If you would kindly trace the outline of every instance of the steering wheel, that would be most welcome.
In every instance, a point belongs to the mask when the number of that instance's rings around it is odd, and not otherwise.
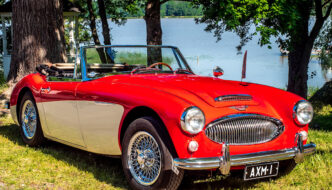
[[[158,65],[163,65],[167,67],[173,72],[173,69],[170,67],[172,66],[170,66],[166,63],[160,62],[156,62],[158,63],[155,63],[151,65],[148,67],[146,68],[149,69],[150,69]]]

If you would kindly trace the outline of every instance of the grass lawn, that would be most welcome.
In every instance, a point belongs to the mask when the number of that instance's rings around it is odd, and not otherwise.
[[[18,126],[14,124],[10,117],[1,117],[0,122],[0,189],[102,189],[127,189],[128,186],[122,171],[120,159],[110,158],[89,153],[54,142],[49,142],[42,147],[36,148],[31,148],[25,145],[20,138]],[[221,179],[220,175],[215,178],[196,181],[191,180],[190,176],[185,177],[184,182],[179,189],[213,189],[236,188],[269,189],[327,189],[332,186],[332,129],[330,126],[329,130],[310,130],[309,139],[317,144],[317,153],[307,158],[304,163],[298,165],[294,171],[287,176],[278,179],[244,182],[240,179],[232,176],[226,179]],[[330,115],[330,119],[332,115],[332,108],[328,107]]]

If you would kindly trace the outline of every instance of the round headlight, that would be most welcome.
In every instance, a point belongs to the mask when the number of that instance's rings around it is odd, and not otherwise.
[[[314,113],[312,105],[307,101],[303,100],[302,100],[298,102],[297,102],[295,106],[294,105],[293,113],[293,117],[296,123],[300,125],[305,125],[311,122],[311,121],[313,117],[313,113]]]
[[[205,124],[205,117],[203,112],[197,107],[191,107],[184,111],[184,112],[181,117],[181,126],[183,130],[191,134],[196,134],[202,131],[203,128]]]

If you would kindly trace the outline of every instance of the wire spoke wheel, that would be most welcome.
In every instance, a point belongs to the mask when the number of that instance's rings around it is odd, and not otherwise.
[[[140,131],[132,136],[129,142],[127,157],[128,155],[128,164],[130,172],[136,181],[142,185],[146,186],[154,184],[157,180],[160,174],[161,170],[161,152],[159,146],[157,142],[152,135],[146,132]]]
[[[32,139],[35,135],[37,128],[37,115],[35,107],[32,101],[28,100],[26,100],[23,105],[21,115],[21,125],[24,135],[27,139]]]

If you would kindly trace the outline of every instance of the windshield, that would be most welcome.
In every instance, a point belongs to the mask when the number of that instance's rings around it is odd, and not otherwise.
[[[83,47],[81,51],[82,56],[82,70],[87,78],[97,78],[105,76],[122,74],[163,73],[172,73],[191,74],[192,72],[185,59],[176,47],[166,46],[99,46],[95,47]]]

